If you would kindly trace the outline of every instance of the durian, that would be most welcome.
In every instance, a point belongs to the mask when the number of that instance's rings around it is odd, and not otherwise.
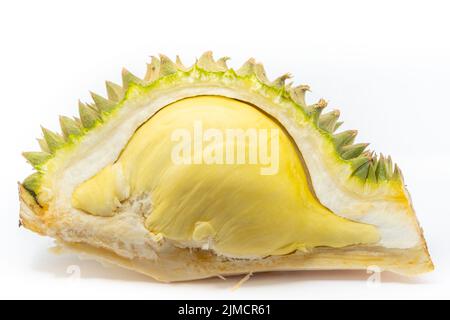
[[[327,105],[324,99],[309,105],[304,98],[309,86],[287,84],[289,73],[270,82],[262,65],[251,58],[237,70],[227,67],[227,57],[215,60],[210,52],[206,52],[190,67],[184,66],[179,57],[173,62],[166,56],[152,57],[143,80],[124,69],[122,85],[106,82],[107,98],[92,92],[93,103],[79,102],[79,118],[60,116],[61,134],[42,128],[43,138],[39,139],[41,151],[22,153],[36,171],[19,184],[21,224],[34,232],[55,238],[59,246],[148,275],[160,281],[179,281],[264,271],[289,270],[365,269],[371,266],[405,275],[413,275],[433,270],[433,266],[399,167],[388,157],[366,150],[368,143],[355,143],[357,132],[353,130],[337,132],[341,124],[339,110],[323,112]]]

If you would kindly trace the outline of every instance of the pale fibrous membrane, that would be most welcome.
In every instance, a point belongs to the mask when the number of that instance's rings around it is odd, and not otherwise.
[[[79,104],[79,117],[60,116],[61,134],[43,128],[43,136],[39,141],[41,151],[23,153],[36,171],[19,184],[21,224],[32,231],[55,238],[58,247],[143,273],[161,281],[181,281],[262,271],[295,270],[364,269],[374,265],[383,270],[409,275],[431,271],[433,266],[400,169],[389,157],[367,150],[368,143],[355,143],[357,131],[351,130],[337,131],[342,124],[338,110],[323,112],[328,104],[322,99],[310,105],[304,98],[309,86],[287,83],[288,73],[270,82],[262,65],[251,59],[236,70],[227,66],[228,58],[214,59],[211,52],[206,52],[191,67],[184,66],[179,58],[174,62],[164,55],[152,58],[144,78],[139,78],[124,69],[122,85],[106,82],[107,97],[92,93],[93,102]]]

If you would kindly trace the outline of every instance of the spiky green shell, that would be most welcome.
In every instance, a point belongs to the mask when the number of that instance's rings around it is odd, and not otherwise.
[[[32,194],[36,194],[39,187],[42,174],[45,173],[45,164],[50,159],[61,149],[67,148],[81,139],[90,131],[104,123],[127,102],[144,95],[151,96],[152,91],[159,88],[175,86],[180,83],[197,81],[202,82],[219,81],[225,86],[231,86],[235,83],[244,83],[253,94],[258,94],[272,99],[301,111],[302,118],[297,121],[308,121],[313,124],[323,137],[332,142],[338,159],[351,165],[352,169],[351,176],[357,178],[363,184],[369,183],[376,186],[380,182],[403,182],[400,169],[392,164],[391,158],[365,151],[368,144],[364,143],[354,143],[358,131],[351,130],[335,133],[342,123],[338,121],[340,114],[338,110],[322,113],[328,103],[322,99],[313,105],[306,104],[305,95],[309,88],[306,84],[294,87],[285,81],[292,76],[285,74],[272,81],[267,78],[263,65],[251,58],[236,71],[226,65],[227,57],[215,61],[211,52],[206,52],[190,67],[184,66],[178,56],[175,63],[162,54],[159,58],[153,57],[143,80],[127,70],[122,70],[122,86],[106,81],[107,98],[95,93],[91,93],[93,103],[79,103],[79,118],[60,117],[62,135],[43,128],[43,139],[38,139],[42,152],[24,152],[24,156],[38,172],[25,179],[23,184]]]

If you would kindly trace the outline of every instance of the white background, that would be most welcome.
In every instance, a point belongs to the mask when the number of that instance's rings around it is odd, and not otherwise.
[[[450,46],[450,7],[448,1],[242,1],[63,1],[17,1],[3,1],[0,5],[0,115],[1,123],[0,298],[190,298],[194,299],[237,298],[358,298],[450,298],[450,144],[449,140]],[[40,136],[40,124],[57,130],[57,114],[76,115],[77,99],[88,100],[89,90],[104,93],[103,81],[107,79],[120,83],[120,69],[125,66],[138,75],[143,75],[150,55],[164,53],[172,57],[179,54],[190,63],[205,50],[213,50],[216,56],[232,56],[231,66],[237,67],[251,55],[264,63],[271,77],[290,71],[297,83],[308,83],[312,89],[309,101],[324,97],[330,102],[330,108],[339,107],[346,127],[360,129],[359,141],[371,142],[371,148],[392,155],[402,168],[436,265],[436,272],[411,279],[383,273],[380,286],[367,286],[367,272],[303,272],[256,275],[236,292],[229,289],[241,278],[232,278],[226,281],[217,279],[179,284],[161,284],[136,274],[116,268],[104,268],[95,262],[81,261],[76,256],[55,256],[47,251],[53,242],[18,227],[17,182],[32,172],[21,155],[21,151],[38,149],[35,137]],[[73,282],[69,274],[74,264],[80,267],[81,279]]]

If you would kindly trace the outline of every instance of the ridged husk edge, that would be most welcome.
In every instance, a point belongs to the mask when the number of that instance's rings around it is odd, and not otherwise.
[[[339,121],[340,113],[337,109],[326,113],[322,112],[327,106],[327,102],[322,98],[316,103],[310,105],[306,103],[305,96],[310,89],[307,85],[294,86],[286,81],[291,78],[290,74],[284,74],[272,81],[267,78],[265,70],[262,64],[258,63],[252,58],[247,61],[237,70],[229,68],[226,63],[229,57],[224,57],[217,60],[213,58],[212,52],[208,51],[203,54],[191,67],[185,67],[178,56],[175,63],[164,55],[153,57],[147,67],[146,75],[142,79],[123,68],[122,75],[122,86],[106,80],[107,97],[91,92],[92,102],[88,103],[78,102],[79,117],[72,118],[60,115],[61,134],[42,127],[43,137],[38,139],[41,151],[24,152],[23,155],[36,171],[24,180],[23,184],[30,193],[35,196],[40,186],[42,177],[45,173],[45,165],[59,150],[76,143],[88,133],[104,123],[123,106],[124,102],[133,98],[133,89],[150,91],[160,83],[176,78],[187,77],[195,78],[220,77],[230,82],[249,79],[257,83],[261,91],[270,91],[276,94],[281,99],[287,99],[300,109],[308,120],[316,127],[319,132],[332,141],[337,155],[341,160],[350,163],[352,170],[351,175],[364,183],[375,185],[379,182],[400,182],[403,186],[403,176],[398,166],[393,163],[390,156],[378,155],[371,151],[366,150],[368,143],[355,143],[357,130],[336,131],[343,123]]]

